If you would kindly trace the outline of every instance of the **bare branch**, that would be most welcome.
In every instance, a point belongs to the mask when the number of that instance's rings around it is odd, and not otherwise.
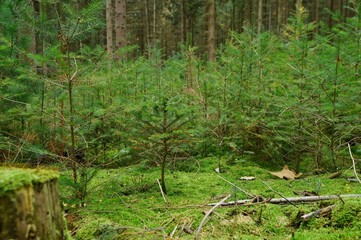
[[[199,234],[205,221],[208,217],[215,209],[216,208],[224,203],[227,199],[231,197],[231,194],[230,194],[224,198],[219,202],[212,207],[205,215],[198,228],[196,232],[196,236],[195,239],[198,240],[199,238]]]
[[[352,159],[353,164],[353,168],[355,176],[357,179],[360,184],[361,182],[361,181],[358,176],[356,169],[356,162],[352,154],[351,147],[349,143],[348,142],[348,147],[351,159]]]
[[[235,187],[242,192],[248,196],[248,197],[252,198],[256,197],[255,196],[249,193],[243,189],[237,186],[231,182],[222,177],[218,175],[217,175],[218,177],[230,184]]]
[[[294,203],[290,202],[285,196],[271,188],[266,182],[262,181],[263,185],[264,184],[272,191],[283,198],[289,203],[296,207],[297,207]]]

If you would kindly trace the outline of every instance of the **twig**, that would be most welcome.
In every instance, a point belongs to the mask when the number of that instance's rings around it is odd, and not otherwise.
[[[22,150],[22,149],[24,145],[27,141],[28,136],[25,136],[25,138],[22,144],[19,148],[16,155],[12,161],[12,164],[15,162],[18,156]]]
[[[205,221],[208,217],[215,209],[216,208],[226,201],[227,199],[231,197],[231,194],[230,194],[224,198],[210,209],[205,215],[198,228],[196,232],[196,236],[195,239],[198,240],[199,238],[199,234]]]
[[[177,224],[174,229],[170,235],[170,238],[173,238],[174,234],[175,234],[178,227],[178,224]]]
[[[237,188],[239,190],[248,196],[248,197],[252,198],[256,197],[255,196],[249,193],[243,189],[239,187],[231,182],[222,177],[218,175],[217,176],[226,182]]]
[[[162,189],[161,185],[159,181],[159,179],[157,179],[157,182],[159,186],[162,196],[164,200],[168,207],[169,204]]]
[[[271,188],[266,182],[262,181],[263,185],[264,184],[272,191],[283,198],[289,203],[296,207],[297,208],[298,208],[295,204],[289,201],[285,196]]]
[[[300,219],[307,220],[313,217],[314,216],[318,217],[326,215],[332,211],[332,207],[333,208],[337,205],[332,205],[322,208],[310,213],[302,215]]]
[[[310,202],[326,200],[329,200],[343,198],[361,198],[361,194],[346,194],[342,195],[337,195],[317,196],[311,196],[295,197],[291,197],[287,198],[288,202],[283,198],[275,198],[271,199],[266,203],[278,204],[282,204],[291,202],[295,203]],[[219,204],[220,203],[211,203],[207,205],[209,206],[213,206],[218,204],[222,206],[245,205],[243,204],[252,203],[253,199],[246,199],[244,200],[232,201]]]
[[[353,168],[355,176],[357,179],[360,184],[361,182],[361,181],[358,176],[357,174],[356,167],[356,163],[354,157],[353,157],[350,144],[348,142],[348,147],[351,159],[352,159],[353,164]]]

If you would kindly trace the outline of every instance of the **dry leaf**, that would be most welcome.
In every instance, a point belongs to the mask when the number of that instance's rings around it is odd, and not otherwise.
[[[282,179],[291,180],[295,180],[293,179],[298,178],[303,174],[301,173],[296,174],[295,171],[289,169],[288,165],[285,165],[282,170],[283,171],[277,172],[269,172],[273,175],[278,177]]]

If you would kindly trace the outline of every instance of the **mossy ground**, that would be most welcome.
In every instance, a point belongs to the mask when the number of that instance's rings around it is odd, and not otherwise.
[[[172,232],[174,239],[194,239],[196,230],[204,216],[204,212],[210,209],[206,204],[212,202],[218,202],[223,194],[233,194],[230,200],[247,199],[246,195],[221,179],[214,170],[218,165],[218,159],[213,158],[198,160],[190,160],[184,163],[186,171],[168,171],[166,177],[166,182],[168,190],[167,198],[168,204],[163,199],[157,183],[160,173],[158,168],[149,168],[142,165],[99,171],[89,184],[89,193],[86,199],[84,207],[79,207],[78,202],[72,200],[72,191],[66,184],[70,177],[70,172],[64,172],[60,179],[61,194],[65,209],[68,213],[76,239],[169,239]],[[346,199],[338,200],[294,205],[283,205],[261,204],[249,206],[241,206],[217,208],[213,214],[209,217],[200,234],[201,239],[357,239],[361,234],[361,199]],[[252,194],[267,197],[279,197],[261,181],[264,181],[275,190],[286,196],[294,196],[294,192],[307,190],[316,192],[321,195],[361,193],[361,183],[349,183],[345,177],[353,175],[352,171],[345,171],[341,177],[336,179],[328,179],[329,174],[308,176],[292,181],[278,179],[269,173],[270,169],[261,168],[256,164],[243,160],[235,160],[231,166],[222,161],[225,170],[220,175]],[[324,206],[337,204],[330,215],[301,222],[299,216],[304,213],[309,213]],[[254,175],[257,179],[253,181],[239,181],[238,177]],[[177,167],[182,170],[182,165]]]

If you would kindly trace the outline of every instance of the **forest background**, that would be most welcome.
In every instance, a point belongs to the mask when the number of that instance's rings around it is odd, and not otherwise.
[[[29,163],[33,165],[59,162],[72,169],[74,183],[88,175],[82,171],[92,166],[117,167],[141,162],[162,168],[162,187],[165,193],[164,172],[167,167],[176,168],[178,163],[193,164],[192,158],[210,156],[227,156],[230,162],[236,156],[250,156],[254,161],[280,166],[287,164],[297,171],[314,170],[334,170],[349,165],[348,143],[357,157],[361,156],[360,140],[361,136],[361,86],[360,81],[361,39],[361,2],[354,0],[316,0],[312,1],[252,0],[197,0],[193,1],[153,0],[136,1],[132,0],[69,0],[65,1],[47,0],[0,0],[0,162],[5,163]]]

